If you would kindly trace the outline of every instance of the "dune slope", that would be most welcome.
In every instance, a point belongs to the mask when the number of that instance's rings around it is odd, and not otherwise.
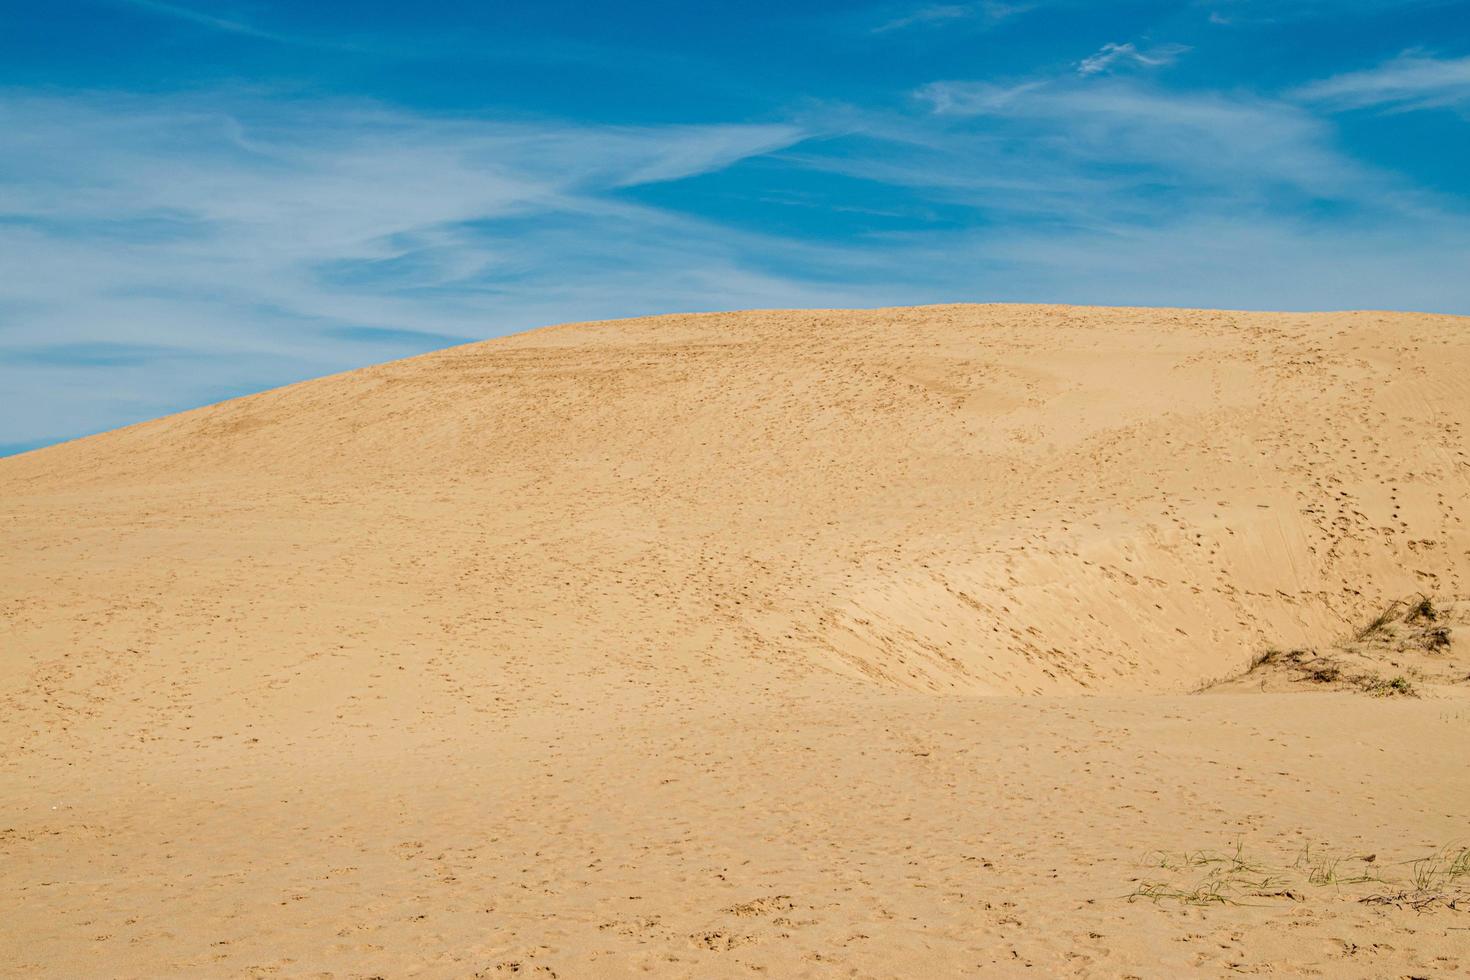
[[[1148,849],[1188,851],[1249,837],[1285,865],[1303,843],[1410,858],[1464,835],[1470,725],[1449,672],[1428,699],[1369,699],[1344,693],[1190,697],[1189,692],[1245,670],[1263,649],[1333,644],[1394,600],[1422,592],[1452,607],[1470,593],[1470,326],[1464,318],[1390,313],[1296,314],[1014,306],[684,315],[557,327],[353,371],[0,461],[1,740],[0,885],[23,912],[0,929],[0,970],[58,975],[261,972],[451,976],[539,969],[564,975],[967,971],[981,968],[1083,973],[1287,962],[1346,974],[1470,965],[1452,910],[1323,898],[1264,909],[1126,902]]]

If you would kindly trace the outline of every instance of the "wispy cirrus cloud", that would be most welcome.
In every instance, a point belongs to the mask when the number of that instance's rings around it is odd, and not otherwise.
[[[1001,2],[997,0],[981,0],[981,2],[928,4],[916,7],[891,17],[870,30],[876,35],[913,28],[939,26],[956,22],[970,21],[986,25],[998,24],[1034,9],[1038,4],[1029,2]]]
[[[300,43],[301,39],[263,29],[248,22],[243,18],[225,17],[199,10],[192,7],[163,0],[113,0],[116,4],[142,12],[189,23],[207,29],[283,43]]]
[[[1001,284],[1007,298],[1039,299],[1047,295],[1121,304],[1146,293],[1148,302],[1264,308],[1367,308],[1460,309],[1470,298],[1455,271],[1470,261],[1470,213],[1461,202],[1424,191],[1395,173],[1364,163],[1341,149],[1332,122],[1287,98],[1212,91],[1180,91],[1130,78],[1068,76],[1015,82],[943,81],[923,86],[914,93],[921,116],[876,115],[853,125],[872,145],[822,158],[819,143],[788,152],[809,166],[906,189],[969,212],[952,231],[900,238],[908,259],[939,283]]]
[[[1062,79],[1031,80],[1011,85],[963,81],[936,82],[919,89],[914,96],[936,116],[960,122],[969,119],[989,120],[983,139],[991,145],[1007,145],[1025,161],[1019,169],[1035,173],[1062,168],[1073,174],[1107,175],[1122,187],[1155,186],[1154,199],[1171,192],[1258,195],[1286,190],[1317,197],[1352,197],[1369,186],[1382,190],[1384,177],[1333,149],[1331,125],[1302,108],[1283,100],[1206,92],[1177,92],[1124,79]]]
[[[806,134],[786,124],[626,127],[447,119],[354,102],[288,103],[242,94],[179,97],[39,96],[11,92],[0,96],[0,125],[9,140],[0,186],[0,390],[5,392],[0,444],[71,434],[165,412],[197,402],[548,321],[728,304],[796,303],[819,298],[803,282],[747,265],[724,231],[627,202],[622,190],[704,173],[799,142]]]
[[[1141,49],[1132,43],[1108,43],[1092,55],[1082,60],[1077,66],[1077,73],[1084,76],[1100,74],[1114,70],[1119,67],[1133,67],[1154,68],[1172,65],[1183,55],[1191,50],[1189,46],[1175,43],[1163,44]]]
[[[1193,0],[1192,7],[1209,9],[1208,21],[1216,25],[1254,25],[1303,22],[1326,18],[1361,17],[1453,6],[1461,0]]]
[[[371,40],[343,32],[313,34],[278,30],[261,24],[257,19],[242,11],[204,10],[197,5],[161,0],[95,0],[140,15],[146,20],[171,22],[187,29],[290,47],[385,57],[403,53],[403,46],[384,43],[381,39]]]
[[[1334,109],[1384,108],[1399,111],[1441,108],[1470,108],[1470,57],[1439,58],[1418,52],[1407,52],[1373,68],[1341,74],[1300,87],[1292,93],[1300,100],[1321,104]]]

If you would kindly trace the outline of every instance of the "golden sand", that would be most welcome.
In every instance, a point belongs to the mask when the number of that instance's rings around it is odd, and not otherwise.
[[[1470,844],[1470,629],[1456,631],[1470,607],[1470,319],[1395,313],[1287,314],[1020,306],[681,315],[549,328],[305,383],[0,461],[0,974],[8,976],[1129,976],[1274,972],[1335,976],[1456,975],[1470,969],[1470,874],[1454,874],[1455,847]],[[1430,596],[1447,645],[1430,648],[1398,612],[1381,642],[1354,639],[1392,600]],[[1344,652],[1352,670],[1326,685],[1279,657],[1240,677],[1270,649]]]

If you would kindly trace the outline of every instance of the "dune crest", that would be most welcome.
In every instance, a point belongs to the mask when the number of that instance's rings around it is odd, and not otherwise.
[[[1187,689],[1241,667],[1263,646],[1326,643],[1394,599],[1418,591],[1462,596],[1469,544],[1464,418],[1470,393],[1470,339],[1460,318],[1376,313],[1298,315],[1053,307],[953,306],[856,312],[766,312],[666,317],[549,328],[310,382],[8,460],[0,469],[16,549],[29,546],[28,532],[79,508],[109,522],[93,546],[133,548],[137,563],[165,566],[214,533],[228,540],[218,557],[261,572],[286,563],[278,538],[230,534],[232,525],[265,521],[296,540],[290,571],[296,600],[317,606],[353,592],[387,597],[394,625],[426,636],[472,629],[494,644],[536,644],[562,620],[602,632],[596,659],[632,670],[662,633],[696,621],[718,627],[722,638],[699,650],[678,634],[666,656],[801,672],[830,672],[917,689],[1012,694]],[[19,572],[79,574],[82,551],[48,548]],[[245,581],[226,601],[234,616],[251,616]],[[174,534],[115,536],[167,520]],[[107,595],[105,581],[73,581],[79,593]],[[572,670],[587,666],[572,650],[551,649]],[[85,522],[70,548],[88,548]]]

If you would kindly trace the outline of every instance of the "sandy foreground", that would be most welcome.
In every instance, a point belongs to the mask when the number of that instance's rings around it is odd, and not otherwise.
[[[551,328],[314,381],[0,461],[0,973],[6,976],[619,977],[1177,976],[1183,973],[1451,977],[1470,970],[1470,319],[1397,313],[1293,314],[1017,306],[682,315]]]

